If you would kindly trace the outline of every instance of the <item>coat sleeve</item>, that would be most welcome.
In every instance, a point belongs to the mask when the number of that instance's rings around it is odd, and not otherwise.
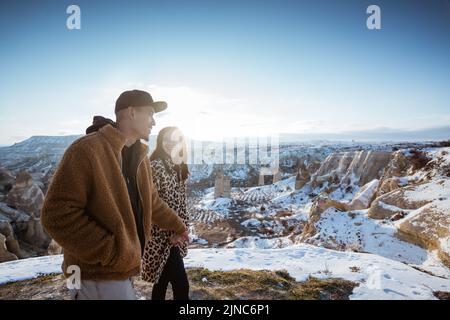
[[[167,189],[167,180],[163,172],[164,172],[164,168],[160,161],[158,160],[154,160],[150,162],[151,166],[150,165],[151,169],[152,179],[154,186],[158,192],[158,194],[161,194],[161,192],[165,192]]]
[[[157,188],[154,182],[152,173],[151,166],[148,166],[150,173],[150,189],[152,201],[152,222],[162,229],[174,231],[179,235],[187,230],[186,226],[183,221],[174,210],[173,210],[159,197]],[[157,177],[157,183],[162,182]]]
[[[53,178],[45,199],[41,215],[42,224],[51,237],[68,252],[74,255],[83,262],[91,264],[99,263],[103,265],[108,265],[112,262],[115,250],[115,238],[113,234],[104,228],[86,214],[85,209],[87,205],[89,193],[93,181],[91,164],[84,148],[75,142],[65,153]]]

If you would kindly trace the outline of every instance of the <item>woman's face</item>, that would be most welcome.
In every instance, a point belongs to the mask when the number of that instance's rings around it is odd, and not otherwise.
[[[162,146],[164,151],[171,157],[172,161],[176,164],[180,164],[184,161],[186,163],[185,159],[186,155],[185,144],[185,139],[183,135],[180,130],[176,129],[165,134],[163,138]]]

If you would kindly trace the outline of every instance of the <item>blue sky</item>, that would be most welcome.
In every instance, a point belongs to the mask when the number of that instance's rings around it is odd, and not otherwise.
[[[372,130],[382,127],[411,130],[450,125],[450,5],[448,0],[418,1],[201,1],[166,1],[9,1],[2,1],[0,5],[0,117],[1,129],[0,144],[11,144],[33,135],[56,135],[82,133],[96,113],[113,117],[114,101],[122,91],[133,88],[147,89],[156,98],[169,102],[168,112],[158,115],[156,132],[165,125],[177,125],[191,137],[200,138],[285,132],[296,133],[331,133],[352,130]],[[75,3],[81,7],[81,30],[67,30],[66,25],[66,7]],[[366,9],[372,3],[381,7],[381,30],[368,30],[366,26]]]

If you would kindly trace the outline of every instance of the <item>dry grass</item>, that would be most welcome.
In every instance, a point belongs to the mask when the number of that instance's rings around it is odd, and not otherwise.
[[[320,280],[316,278],[310,278],[304,282],[297,282],[285,271],[256,271],[244,269],[229,271],[212,271],[200,268],[192,268],[187,270],[190,281],[190,297],[194,300],[224,300],[228,299],[247,300],[271,299],[280,300],[336,300],[347,299],[357,284],[346,280],[333,278],[324,280]],[[49,300],[70,299],[69,294],[62,275],[44,275],[35,279],[15,282],[0,286],[0,299]],[[138,296],[150,300],[152,286],[141,280],[136,280],[135,286]],[[172,293],[169,287],[166,299],[172,299]]]
[[[4,299],[13,300],[66,300],[70,298],[68,290],[65,285],[65,282],[63,276],[59,274],[51,274],[47,275],[44,275],[34,279],[19,281],[2,285],[0,285],[0,300]]]

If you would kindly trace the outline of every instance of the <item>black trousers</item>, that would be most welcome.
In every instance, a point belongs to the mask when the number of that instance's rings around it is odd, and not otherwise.
[[[160,277],[157,283],[154,284],[152,292],[152,300],[165,300],[166,293],[169,282],[171,283],[172,288],[173,292],[174,300],[189,300],[189,283],[184,265],[183,259],[181,255],[180,251],[178,247],[172,247],[170,253],[169,257]]]

